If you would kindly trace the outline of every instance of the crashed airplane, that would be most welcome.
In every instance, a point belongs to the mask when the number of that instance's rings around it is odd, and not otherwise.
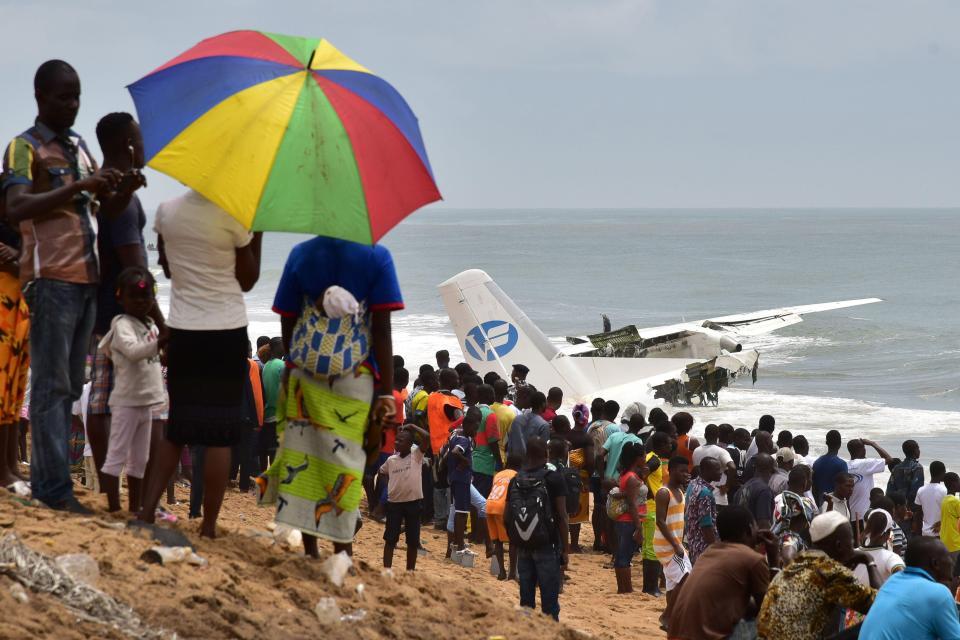
[[[612,331],[606,321],[603,333],[567,338],[567,345],[559,345],[548,339],[484,271],[472,269],[460,273],[439,285],[439,291],[467,363],[482,375],[492,370],[508,379],[514,363],[522,363],[530,368],[528,382],[543,390],[553,386],[564,389],[566,397],[581,401],[601,395],[605,397],[651,395],[675,405],[696,404],[717,404],[719,391],[741,375],[749,375],[756,382],[759,353],[752,349],[744,350],[741,340],[802,322],[802,315],[880,302],[878,297],[782,308],[649,328],[630,325]]]

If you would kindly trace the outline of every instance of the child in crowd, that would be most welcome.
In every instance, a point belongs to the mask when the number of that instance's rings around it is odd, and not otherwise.
[[[474,406],[469,408],[464,416],[462,427],[452,432],[447,447],[447,474],[454,512],[454,524],[452,538],[453,549],[448,547],[448,557],[453,557],[455,561],[460,557],[465,549],[465,531],[471,505],[472,461],[473,439],[482,418],[482,414],[479,408]],[[455,557],[452,552],[461,552]]]
[[[509,563],[509,572],[504,562],[504,543],[508,543],[509,539],[504,520],[504,514],[510,481],[516,476],[522,465],[522,458],[517,451],[507,456],[507,468],[497,473],[493,480],[493,486],[487,500],[487,524],[489,532],[489,537],[494,546],[494,554],[498,564],[497,580],[513,580],[517,579],[516,568],[516,555],[517,551],[511,544],[508,551]]]
[[[561,437],[555,436],[548,441],[548,468],[552,467],[553,471],[560,471],[567,466],[568,448],[568,441]]]
[[[424,430],[414,425],[408,424],[402,426],[397,433],[395,441],[396,453],[387,458],[380,468],[379,473],[385,477],[387,484],[386,526],[383,537],[384,541],[383,562],[385,568],[391,568],[394,551],[399,540],[401,527],[405,527],[407,551],[406,570],[414,572],[420,543],[420,515],[423,496],[422,485],[423,453],[413,442],[415,432],[427,439],[430,435]]]
[[[117,277],[117,295],[124,312],[113,319],[110,330],[99,343],[99,348],[104,349],[113,362],[115,374],[115,385],[109,399],[112,416],[107,455],[101,470],[109,511],[120,511],[119,476],[122,468],[126,465],[130,510],[136,512],[140,508],[141,483],[149,456],[152,425],[152,408],[164,402],[165,398],[159,353],[162,343],[156,326],[148,314],[155,305],[155,281],[151,273],[143,267],[128,267]]]

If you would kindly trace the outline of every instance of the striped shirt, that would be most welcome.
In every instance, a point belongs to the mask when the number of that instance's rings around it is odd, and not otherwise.
[[[684,511],[685,505],[683,491],[679,491],[679,498],[668,488],[670,498],[666,518],[666,525],[676,541],[682,541],[684,534]],[[658,525],[654,531],[653,543],[654,551],[658,559],[662,562],[668,562],[676,553],[674,548],[662,533]]]
[[[97,229],[94,204],[91,194],[83,193],[45,213],[20,223],[20,231],[23,241],[20,266],[20,277],[23,284],[37,278],[46,278],[81,284],[97,283],[99,275],[96,242]],[[3,157],[3,190],[22,184],[33,194],[46,193],[87,177],[96,171],[97,165],[81,137],[71,130],[59,135],[38,120],[36,125],[15,138],[7,147]]]

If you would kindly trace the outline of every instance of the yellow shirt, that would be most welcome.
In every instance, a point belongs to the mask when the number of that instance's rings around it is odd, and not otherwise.
[[[665,465],[661,459],[661,465],[656,471],[650,472],[647,480],[647,484],[649,488],[649,494],[650,498],[647,502],[648,512],[655,514],[656,506],[655,497],[660,488],[664,487],[664,477]],[[649,452],[645,459],[649,462],[651,458],[657,455],[653,452]]]
[[[499,445],[502,462],[506,465],[506,445],[508,436],[514,419],[517,415],[512,408],[504,404],[496,402],[489,406],[494,412],[497,417],[499,436]]]
[[[949,552],[953,552],[960,551],[960,498],[954,495],[947,495],[941,503],[941,512],[940,535],[941,540]]]

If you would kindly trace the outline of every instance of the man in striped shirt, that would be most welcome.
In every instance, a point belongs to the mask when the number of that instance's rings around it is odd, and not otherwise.
[[[666,607],[660,618],[661,627],[666,631],[673,604],[676,600],[679,591],[692,568],[688,554],[682,544],[684,533],[684,488],[689,480],[689,463],[685,457],[675,456],[668,461],[668,483],[660,488],[655,496],[656,512],[656,526],[653,542],[654,551],[663,568],[666,584]]]

